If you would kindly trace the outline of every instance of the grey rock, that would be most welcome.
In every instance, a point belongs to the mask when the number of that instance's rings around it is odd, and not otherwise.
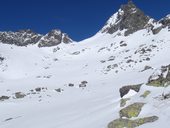
[[[149,77],[147,85],[150,86],[161,87],[165,87],[170,85],[170,65],[166,66],[162,66],[161,68],[161,72],[156,72],[156,74],[154,73]]]
[[[62,92],[62,89],[60,88],[56,89],[55,90],[55,91],[60,92]]]
[[[170,26],[170,15],[167,16],[159,21],[161,23],[165,26],[163,27]]]
[[[3,61],[5,58],[4,57],[0,57],[0,61]]]
[[[150,117],[140,118],[135,120],[125,119],[120,119],[122,118],[118,119],[117,119],[113,121],[108,124],[108,128],[135,128],[147,123],[152,123],[158,120],[159,118],[156,116],[152,116]]]
[[[82,87],[86,87],[88,82],[86,81],[82,81],[81,84],[79,84],[80,89]]]
[[[35,88],[36,93],[37,92],[41,92],[41,88],[39,87],[37,88]]]
[[[75,85],[71,83],[68,84],[69,87],[73,87]]]
[[[24,98],[26,95],[24,93],[20,92],[16,92],[15,95],[16,100],[17,99]]]
[[[68,36],[67,34],[63,33],[59,30],[55,30],[55,29],[51,31],[44,36],[39,40],[38,45],[40,47],[48,47],[55,46],[61,43],[62,43],[62,42],[67,44],[72,42],[72,41]]]
[[[42,36],[43,35],[38,34],[34,32],[29,29],[27,30],[21,30],[17,32],[10,32],[12,31],[6,32],[0,32],[0,42],[4,43],[5,44],[13,44],[19,46],[26,46],[32,44],[36,44]]]
[[[119,93],[120,91],[120,96],[122,97],[128,93],[130,91],[128,90],[133,90],[137,92],[139,92],[142,85],[143,84],[139,84],[137,85],[131,85],[125,86],[121,88],[120,87]]]
[[[25,30],[20,30],[16,32],[9,31],[7,32],[0,32],[0,42],[6,44],[11,44],[19,46],[26,46],[31,45],[38,44],[39,47],[48,47],[55,46],[61,43],[65,43],[67,44],[73,42],[71,38],[66,34],[61,32],[60,30],[53,30],[45,35],[39,34],[34,32],[29,29]]]
[[[160,27],[153,29],[152,30],[153,34],[157,34],[162,30],[163,26],[160,26]]]
[[[1,101],[7,100],[11,97],[7,96],[1,96],[0,98],[0,102]]]
[[[126,117],[127,118],[138,117],[138,116],[140,113],[142,109],[142,107],[146,104],[142,103],[135,103],[133,104],[132,104],[122,109],[121,109],[119,113],[121,118]]]

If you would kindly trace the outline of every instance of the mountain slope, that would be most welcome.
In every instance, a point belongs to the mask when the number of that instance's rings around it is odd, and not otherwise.
[[[168,128],[170,120],[169,117],[169,99],[161,100],[162,92],[169,93],[170,88],[147,86],[148,80],[155,71],[160,71],[161,66],[165,66],[170,64],[169,53],[170,49],[169,45],[170,41],[169,35],[170,31],[169,24],[164,22],[169,20],[166,18],[157,22],[142,14],[142,19],[147,22],[142,22],[140,27],[136,29],[135,24],[139,19],[129,20],[130,17],[125,18],[124,15],[120,16],[119,26],[116,22],[113,17],[107,23],[111,21],[109,29],[116,27],[118,28],[110,33],[103,30],[108,30],[108,24],[94,36],[78,43],[60,43],[55,39],[55,35],[62,35],[61,32],[55,31],[44,36],[34,45],[27,45],[27,47],[21,47],[4,43],[0,43],[0,71],[0,101],[0,110],[2,110],[0,116],[0,128],[7,128],[55,128],[107,128],[109,123],[114,120],[119,118],[119,111],[123,108],[119,105],[121,100],[119,89],[126,85],[133,85],[143,83],[138,93],[134,92],[125,96],[126,98],[130,98],[125,107],[137,102],[141,102],[145,104],[140,113],[135,119],[152,116],[157,116],[159,119],[152,123],[148,123],[138,127],[148,128],[152,127],[159,128],[163,126]],[[133,3],[130,2],[122,7],[134,10],[134,8],[141,13]],[[48,45],[48,40],[53,40],[49,43],[56,45],[52,47],[37,47],[37,44]],[[142,99],[141,95],[148,90],[152,93],[147,97]],[[130,15],[138,15],[132,12],[124,11]],[[152,32],[158,28],[160,30],[155,33]],[[131,34],[125,34],[129,30]],[[128,27],[124,24],[128,22]],[[116,14],[121,12],[120,10]],[[148,25],[150,27],[144,27]]]

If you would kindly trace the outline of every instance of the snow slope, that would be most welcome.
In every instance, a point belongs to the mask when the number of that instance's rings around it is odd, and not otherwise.
[[[107,34],[98,34],[90,38],[79,43],[67,44],[61,44],[55,47],[45,48],[39,48],[34,45],[32,45],[25,47],[19,47],[14,45],[0,44],[1,55],[6,59],[1,63],[0,84],[0,89],[1,95],[5,95],[10,96],[10,99],[0,102],[0,108],[1,112],[0,117],[0,127],[3,128],[40,128],[85,128],[89,127],[98,128],[106,128],[109,122],[118,117],[118,115],[120,98],[118,89],[122,86],[132,84],[146,83],[153,70],[153,69],[141,72],[147,64],[148,65],[156,69],[163,65],[166,65],[170,63],[169,54],[170,49],[169,45],[170,41],[169,32],[168,28],[164,28],[159,34],[154,35],[146,30],[139,31],[129,36],[117,35],[117,33],[111,35]],[[154,114],[159,115],[160,119],[158,122],[151,124],[143,125],[142,127],[148,128],[153,126],[158,128],[162,125],[166,123],[168,128],[170,114],[166,113],[170,109],[168,106],[169,102],[164,103],[164,102],[153,101],[152,96],[157,96],[161,94],[163,89],[155,89],[151,97],[145,102],[149,103],[140,116]],[[17,99],[13,98],[15,92],[22,92],[28,95],[21,99]],[[34,94],[29,91],[38,87],[48,88],[45,90]],[[86,87],[79,87],[79,85],[83,80],[88,82]],[[72,87],[68,86],[69,82],[75,85]],[[137,100],[136,93],[132,101]],[[146,49],[146,53],[142,53],[142,49]],[[55,90],[61,88],[61,93]],[[159,107],[164,109],[158,109]],[[154,110],[151,113],[150,110]],[[143,88],[148,88],[147,86]]]

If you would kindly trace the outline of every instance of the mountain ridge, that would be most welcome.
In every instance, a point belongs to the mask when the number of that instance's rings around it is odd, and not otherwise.
[[[170,27],[170,15],[168,15],[158,21],[144,14],[144,12],[137,7],[132,0],[128,0],[128,4],[121,5],[120,9],[114,14],[113,14],[102,28],[98,33],[107,34],[112,34],[119,31],[125,31],[122,33],[126,36],[133,33],[143,29],[148,29],[148,30],[153,32],[153,34],[156,34],[162,30],[162,28],[169,27]],[[14,32],[10,31],[6,32],[0,32],[0,42],[3,43],[9,43],[20,46],[26,46],[30,44],[38,44],[38,47],[50,47],[55,46],[61,43],[69,43],[76,42],[68,36],[68,34],[62,32],[58,29],[54,29],[45,35],[36,33],[29,29],[25,29],[27,30],[21,30]],[[52,37],[47,36],[55,30],[60,34],[53,35]],[[26,33],[25,35],[21,36],[23,34],[21,33]],[[30,35],[28,34],[32,34],[32,38]],[[10,36],[12,36],[11,38],[10,40]]]

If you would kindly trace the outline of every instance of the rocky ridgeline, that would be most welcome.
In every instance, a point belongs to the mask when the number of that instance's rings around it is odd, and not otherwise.
[[[67,44],[72,42],[72,38],[71,40],[68,35],[64,33],[63,33],[59,30],[52,30],[52,31],[48,33],[44,36],[38,41],[38,46],[41,47],[46,47],[55,46],[63,42],[63,43]]]
[[[125,36],[127,36],[136,32],[143,29],[147,29],[148,31],[152,31],[154,35],[155,34],[159,33],[162,29],[162,28],[169,27],[169,31],[170,29],[170,15],[168,15],[164,18],[163,18],[159,21],[157,21],[144,14],[144,12],[138,8],[137,8],[135,4],[130,0],[127,4],[121,6],[117,13],[116,13],[109,19],[105,25],[100,31],[101,33],[105,33],[112,34],[119,31],[126,30],[123,32]],[[39,47],[48,47],[55,46],[61,43],[70,43],[74,41],[65,33],[61,32],[61,30],[54,29],[45,35],[39,34],[34,32],[29,29],[27,30],[21,30],[17,32],[10,32],[12,31],[6,32],[0,32],[0,42],[2,43],[9,44],[13,44],[19,46],[26,46],[32,44],[38,44]],[[123,47],[126,44],[122,44]]]
[[[17,32],[10,32],[12,31],[6,32],[0,32],[0,42],[6,44],[13,44],[19,46],[25,46],[29,45],[38,44],[38,47],[46,47],[55,46],[61,43],[71,43],[72,41],[72,40],[67,34],[63,33],[59,30],[53,30],[45,35],[39,34],[34,32],[29,29],[27,30],[21,30]]]
[[[102,32],[106,32],[107,33],[112,34],[117,31],[120,30],[122,30],[127,29],[125,33],[126,36],[135,32],[139,30],[144,29],[147,24],[148,26],[148,23],[150,19],[149,17],[145,15],[142,11],[135,6],[132,1],[129,1],[128,4],[124,5],[122,5],[118,12],[119,13],[117,13],[112,17],[115,18],[114,23],[113,22],[110,18],[110,20],[107,24],[107,27],[102,30]]]
[[[107,33],[112,34],[120,30],[120,31],[125,30],[124,35],[127,36],[136,32],[140,30],[145,29],[149,30],[153,32],[153,34],[156,34],[160,32],[162,28],[164,28],[168,26],[170,26],[170,19],[168,14],[168,16],[164,18],[159,21],[153,20],[155,19],[148,17],[150,16],[145,15],[143,11],[136,7],[136,6],[131,0],[126,4],[121,6],[118,12],[113,15],[106,23],[104,27],[102,28],[100,32],[103,33]]]

